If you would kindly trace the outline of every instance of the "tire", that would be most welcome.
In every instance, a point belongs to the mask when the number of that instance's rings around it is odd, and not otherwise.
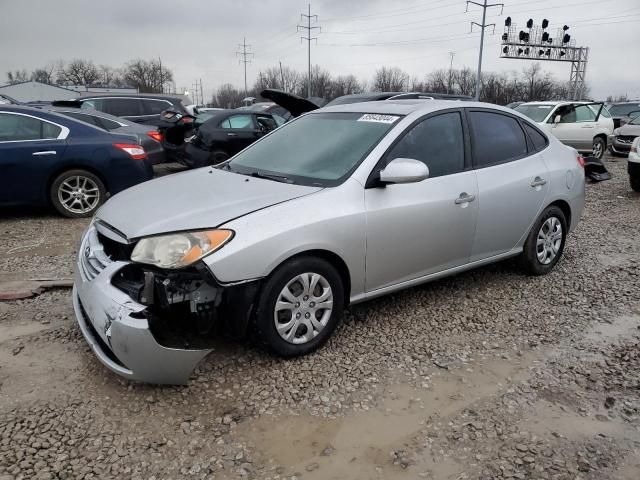
[[[75,169],[66,171],[57,176],[52,183],[49,194],[51,203],[56,210],[64,216],[72,218],[91,217],[97,209],[106,199],[106,188],[100,178],[94,174],[88,171],[80,169]]]
[[[633,191],[638,192],[640,192],[640,176],[631,176],[629,177],[630,181],[630,185]]]
[[[593,144],[592,155],[599,160],[602,160],[606,151],[606,141],[601,137],[594,137]]]
[[[344,306],[344,292],[342,279],[336,269],[327,261],[314,257],[299,257],[291,260],[281,266],[270,275],[260,293],[255,318],[256,333],[259,341],[268,349],[281,357],[294,357],[304,355],[317,349],[325,343],[334,331],[342,315]],[[316,290],[304,292],[301,278],[306,278],[310,285],[316,279]],[[329,299],[333,299],[330,308],[318,308],[313,301],[315,297],[319,300],[318,304],[329,305]],[[289,295],[283,296],[286,288]],[[316,321],[312,322],[312,314]],[[316,328],[319,324],[323,328]],[[280,308],[276,309],[277,302]]]
[[[521,258],[521,262],[524,269],[529,275],[543,275],[549,273],[560,259],[562,255],[566,240],[567,232],[567,224],[565,215],[559,207],[555,206],[550,206],[545,209],[534,224],[525,242]],[[549,232],[550,227],[556,233],[547,237],[546,232]],[[539,238],[547,243],[538,246]],[[543,251],[538,251],[541,246]],[[560,231],[556,230],[559,225]],[[558,232],[560,236],[558,239]]]
[[[209,157],[209,161],[208,164],[211,165],[216,165],[225,161],[229,158],[229,155],[225,152],[221,150],[216,150],[211,153]]]

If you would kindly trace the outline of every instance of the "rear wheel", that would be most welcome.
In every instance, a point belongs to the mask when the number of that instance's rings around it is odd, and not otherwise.
[[[567,234],[567,225],[566,218],[562,210],[556,206],[551,206],[544,210],[533,226],[525,242],[521,258],[524,269],[531,275],[541,275],[549,273],[562,256]]]
[[[260,295],[256,317],[256,324],[259,340],[275,353],[284,357],[300,356],[313,351],[323,345],[333,333],[342,314],[344,303],[343,283],[341,277],[333,266],[324,260],[313,257],[298,257],[279,267],[268,279]]]
[[[600,160],[604,157],[604,155],[606,148],[606,144],[605,140],[601,137],[598,137],[594,138],[593,143],[592,155],[596,158]]]
[[[63,215],[72,218],[92,216],[99,206],[105,201],[106,195],[106,190],[102,181],[94,174],[85,170],[77,169],[64,172],[55,178],[51,186],[50,193],[50,199],[52,204],[57,211]]]

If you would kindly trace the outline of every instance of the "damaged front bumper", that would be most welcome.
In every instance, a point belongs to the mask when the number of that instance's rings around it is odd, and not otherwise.
[[[132,380],[161,384],[186,384],[194,368],[211,350],[211,335],[214,325],[221,316],[235,314],[247,322],[236,322],[236,326],[246,326],[256,288],[255,282],[227,288],[200,280],[203,286],[190,301],[167,304],[166,298],[162,300],[157,289],[155,303],[149,298],[149,277],[160,290],[171,284],[166,278],[147,273],[142,276],[148,281],[138,282],[130,277],[123,279],[124,273],[136,266],[130,262],[112,259],[105,251],[93,224],[84,235],[76,264],[73,294],[73,303],[76,319],[85,338],[101,363],[116,374]],[[190,312],[189,305],[194,306],[194,315]],[[204,299],[207,294],[214,298]]]

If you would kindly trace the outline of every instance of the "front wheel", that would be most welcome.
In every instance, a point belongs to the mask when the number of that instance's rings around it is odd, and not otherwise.
[[[562,255],[568,230],[566,218],[562,210],[556,206],[550,206],[544,210],[534,224],[525,242],[521,258],[523,267],[528,274],[535,275],[543,275],[549,273],[554,267]]]
[[[599,160],[601,160],[604,156],[604,155],[606,148],[606,143],[604,139],[600,137],[596,137],[595,139],[594,137],[593,144],[592,155]]]
[[[257,334],[260,341],[273,352],[284,357],[300,356],[314,351],[325,343],[334,331],[341,316],[344,305],[344,293],[342,279],[334,267],[324,260],[313,257],[300,257],[291,260],[280,267],[269,277],[260,295],[256,315]]]
[[[50,191],[50,199],[52,204],[57,211],[63,215],[71,218],[86,217],[90,217],[106,199],[106,189],[100,178],[94,174],[88,171],[80,169],[65,171],[53,180]]]
[[[208,165],[216,165],[221,163],[225,161],[229,158],[229,155],[225,152],[221,150],[216,150],[210,154],[208,163],[210,164]]]

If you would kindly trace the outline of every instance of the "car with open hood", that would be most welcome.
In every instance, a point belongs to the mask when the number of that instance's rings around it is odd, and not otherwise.
[[[127,378],[154,383],[187,383],[192,370],[211,350],[221,331],[238,337],[252,336],[274,353],[284,357],[302,356],[322,346],[334,331],[346,306],[511,257],[519,257],[525,271],[536,276],[550,272],[561,258],[567,235],[577,226],[584,206],[584,161],[580,155],[513,110],[484,103],[431,100],[400,100],[342,105],[315,110],[277,128],[222,164],[157,179],[116,195],[101,208],[82,237],[76,264],[73,304],[79,327],[99,360],[112,371]]]
[[[616,155],[628,156],[632,145],[635,139],[640,136],[640,115],[639,115],[620,127],[615,129],[609,138],[610,152]]]

